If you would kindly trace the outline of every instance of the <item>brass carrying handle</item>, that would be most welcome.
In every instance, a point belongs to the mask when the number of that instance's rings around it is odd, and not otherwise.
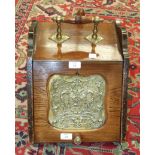
[[[62,23],[76,24],[80,24],[93,23],[94,25],[93,29],[92,34],[91,34],[85,38],[87,39],[87,40],[93,44],[96,44],[103,39],[100,35],[96,34],[98,33],[98,24],[104,20],[101,19],[97,16],[89,18],[87,16],[87,18],[80,15],[81,16],[77,15],[74,17],[76,18],[70,17],[55,16],[53,19],[53,21],[55,21],[57,25],[57,33],[53,35],[48,39],[50,39],[54,41],[59,44],[69,39],[69,37],[65,35],[62,35],[61,24]]]
[[[57,23],[58,21],[63,23],[74,24],[82,24],[97,23],[102,22],[103,20],[96,16],[94,17],[86,17],[85,14],[84,9],[80,9],[82,8],[78,9],[78,10],[74,17],[72,16],[68,16],[64,17],[58,16],[54,17],[53,20],[54,21]]]
[[[61,45],[62,43],[70,38],[69,36],[62,34],[61,23],[76,24],[86,24],[93,23],[94,26],[93,27],[92,33],[85,37],[85,39],[87,39],[92,45],[92,53],[95,53],[95,48],[97,43],[101,41],[104,38],[102,37],[98,34],[98,24],[103,21],[103,20],[98,17],[99,16],[91,17],[86,17],[84,16],[85,14],[83,9],[79,9],[75,16],[76,17],[67,16],[69,17],[56,16],[52,18],[55,23],[56,21],[57,27],[57,32],[50,37],[49,39],[50,39],[56,42],[58,47],[58,53],[61,53]]]
[[[53,20],[53,21],[57,23],[59,20],[61,23],[76,24],[86,24],[95,23],[99,23],[103,21],[103,20],[98,17],[99,16],[91,17],[76,16],[74,17],[70,16],[66,17],[57,16],[51,19]]]

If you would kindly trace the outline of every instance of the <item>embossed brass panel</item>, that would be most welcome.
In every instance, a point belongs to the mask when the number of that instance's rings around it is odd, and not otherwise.
[[[105,106],[104,102],[105,90],[105,81],[102,76],[98,75],[83,76],[77,75],[73,76],[65,75],[53,75],[49,80],[48,86],[49,110],[49,114],[48,118],[51,125],[56,128],[59,129],[74,130],[81,130],[88,129],[86,130],[96,129],[102,127],[105,121]]]

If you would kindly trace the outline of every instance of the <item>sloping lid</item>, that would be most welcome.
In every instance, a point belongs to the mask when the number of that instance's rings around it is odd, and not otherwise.
[[[85,39],[85,37],[92,33],[93,28],[93,24],[71,24],[63,23],[62,26],[62,34],[64,34],[70,37],[67,41],[63,42],[62,45],[61,49],[62,55],[58,54],[58,50],[57,45],[54,41],[49,39],[52,35],[56,33],[56,23],[41,22],[37,24],[36,37],[36,49],[33,58],[35,60],[66,60],[78,60],[83,61],[87,60],[94,61],[94,60],[101,61],[122,61],[122,57],[119,50],[118,39],[116,31],[116,28],[114,23],[104,23],[104,22],[99,24],[98,29],[99,29],[98,34],[103,37],[103,41],[102,39],[99,43],[98,42],[95,49],[96,53],[96,54],[95,58],[94,56],[89,54],[92,50],[92,46],[90,42],[89,41]]]

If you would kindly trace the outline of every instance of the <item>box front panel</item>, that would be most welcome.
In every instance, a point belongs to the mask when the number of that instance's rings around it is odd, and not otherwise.
[[[76,136],[80,136],[82,142],[109,141],[120,141],[120,125],[122,81],[122,62],[81,62],[81,69],[69,69],[69,62],[55,61],[34,61],[33,66],[34,97],[34,143],[43,142],[57,142],[64,141],[62,142],[74,141]],[[62,138],[62,134],[72,134],[71,138],[67,139]]]

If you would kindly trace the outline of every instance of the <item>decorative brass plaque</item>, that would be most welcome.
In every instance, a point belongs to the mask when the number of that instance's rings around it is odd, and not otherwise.
[[[105,107],[104,103],[105,89],[105,80],[99,75],[82,76],[78,75],[73,76],[65,75],[53,75],[50,79],[48,84],[49,102],[50,107],[49,112],[49,117],[48,117],[50,124],[54,127],[59,129],[74,130],[79,130],[88,129],[86,130],[94,129],[102,127],[105,121]]]

